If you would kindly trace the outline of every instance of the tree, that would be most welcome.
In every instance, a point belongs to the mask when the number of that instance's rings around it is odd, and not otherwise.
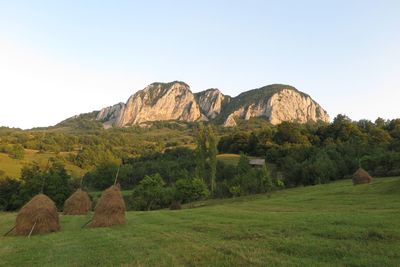
[[[196,140],[197,145],[196,150],[196,176],[206,181],[206,178],[209,178],[209,186],[213,195],[216,189],[216,177],[217,159],[216,157],[218,152],[217,147],[217,142],[215,134],[213,129],[211,125],[208,125],[207,130],[202,123],[199,123],[198,130]],[[207,162],[209,169],[209,173],[207,173]]]
[[[249,172],[251,168],[251,167],[249,163],[249,159],[245,154],[241,153],[240,156],[237,166],[237,173],[240,174],[245,174]]]
[[[24,151],[25,153],[23,146],[19,144],[15,145],[10,149],[9,154],[10,157],[16,159],[23,159],[24,157]]]
[[[69,184],[71,178],[68,174],[62,162],[54,158],[50,158],[47,168],[41,168],[36,161],[24,167],[21,172],[21,179],[22,183],[21,192],[21,197],[25,202],[37,194],[42,193],[46,194],[49,197],[55,202],[58,208],[62,207],[65,200],[68,198],[72,191],[72,189]]]
[[[251,155],[255,155],[257,151],[257,148],[259,144],[259,140],[255,133],[252,132],[249,137],[248,141],[248,145],[247,152]]]
[[[208,197],[209,193],[207,186],[202,179],[198,178],[188,179],[183,178],[185,179],[180,179],[176,181],[175,186],[175,200],[185,203],[200,200],[205,198]]]
[[[265,164],[261,171],[261,176],[262,186],[266,192],[272,191],[273,185],[272,179],[267,167],[267,164]]]
[[[4,179],[0,179],[0,211],[11,211],[19,209],[23,204],[19,195],[21,184],[21,182],[17,180],[7,177]]]
[[[69,184],[71,178],[68,174],[63,163],[55,159],[51,159],[51,165],[47,172],[45,169],[42,174],[44,182],[43,193],[47,195],[56,203],[57,207],[61,209],[65,201],[70,195],[72,193],[72,189]]]
[[[132,194],[132,197],[136,203],[136,209],[145,210],[150,210],[160,208],[170,202],[165,185],[165,183],[159,173],[152,175],[146,175],[144,178],[134,190]]]
[[[94,170],[85,174],[84,179],[84,183],[90,187],[95,189],[102,190],[106,189],[114,183],[116,173],[117,173],[119,165],[115,162],[111,161],[105,161],[101,163],[94,169]]]
[[[211,194],[214,195],[216,188],[216,177],[217,163],[217,159],[216,157],[218,152],[217,150],[216,137],[214,133],[213,127],[210,125],[208,127],[208,141],[209,145],[208,152],[209,156],[210,174],[210,180]]]
[[[283,122],[277,126],[277,131],[274,137],[275,142],[282,145],[286,143],[291,144],[300,144],[309,145],[310,143],[307,137],[302,132],[301,125],[297,123],[292,123],[284,121],[285,122]]]
[[[21,195],[25,197],[25,199],[28,199],[41,192],[42,192],[43,184],[43,171],[40,167],[38,163],[34,161],[34,162],[24,166],[21,170],[21,180],[23,184],[23,186],[21,191]]]
[[[197,143],[196,152],[196,176],[204,180],[205,180],[206,167],[207,151],[207,143],[206,145],[207,140],[206,135],[206,131],[204,126],[201,122],[198,127],[198,129],[196,139],[196,145]]]

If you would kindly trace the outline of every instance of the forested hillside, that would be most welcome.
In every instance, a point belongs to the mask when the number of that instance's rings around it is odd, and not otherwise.
[[[150,123],[147,127],[136,127],[104,129],[88,115],[70,119],[54,127],[26,130],[0,128],[0,208],[4,210],[18,209],[25,201],[42,190],[61,206],[67,195],[81,184],[90,191],[101,191],[113,183],[115,175],[119,169],[118,181],[124,190],[131,190],[125,197],[129,209],[144,210],[168,207],[173,202],[186,203],[207,198],[226,198],[267,192],[287,187],[325,183],[351,176],[360,166],[375,176],[400,176],[400,119],[387,121],[379,119],[374,122],[364,120],[352,121],[344,115],[337,116],[332,123],[316,123],[302,124],[285,122],[275,126],[260,118],[240,120],[237,127],[228,129],[221,126],[171,121]],[[265,159],[267,164],[259,169],[249,165],[249,157]],[[235,161],[222,160],[228,158],[216,154],[237,154]]]

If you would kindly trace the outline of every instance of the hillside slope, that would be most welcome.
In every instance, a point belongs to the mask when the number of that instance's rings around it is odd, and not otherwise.
[[[83,176],[87,171],[67,161],[66,159],[69,153],[70,152],[62,152],[57,155],[57,154],[49,152],[41,153],[36,150],[25,149],[24,155],[24,159],[16,159],[10,158],[6,153],[0,153],[0,170],[5,173],[2,175],[14,178],[20,178],[21,170],[24,166],[34,162],[36,162],[43,167],[47,165],[49,158],[53,157],[57,157],[60,159],[64,159],[65,167],[68,173],[74,177],[79,177]]]
[[[9,236],[0,238],[0,266],[180,266],[184,265],[199,266],[289,266],[397,266],[400,260],[400,177],[376,179],[371,185],[352,186],[350,179],[329,184],[285,190],[268,195],[262,195],[218,201],[207,201],[195,204],[196,208],[177,211],[127,212],[127,225],[110,228],[81,229],[82,225],[88,220],[89,216],[61,216],[62,232],[29,238]],[[2,213],[0,217],[0,232],[4,233],[13,225],[16,213]]]

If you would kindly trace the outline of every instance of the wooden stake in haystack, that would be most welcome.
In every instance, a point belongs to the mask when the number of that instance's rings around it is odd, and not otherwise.
[[[94,216],[92,220],[91,227],[106,227],[121,224],[125,224],[125,211],[126,209],[124,200],[121,193],[120,186],[117,182],[119,172],[119,168],[115,178],[114,184],[103,192],[101,196],[96,205],[95,210]]]

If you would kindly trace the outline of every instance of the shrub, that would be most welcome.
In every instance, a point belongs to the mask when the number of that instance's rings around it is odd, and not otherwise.
[[[24,202],[19,196],[21,184],[21,182],[17,180],[8,177],[4,179],[0,179],[0,210],[5,211],[11,211],[19,209],[24,203]]]
[[[18,144],[18,145],[11,146],[13,147],[8,151],[10,157],[16,159],[23,159],[24,157],[24,153],[25,153],[24,149],[22,145]]]
[[[183,179],[179,179],[175,184],[175,200],[178,200],[182,202],[182,203],[186,203],[203,199],[209,196],[209,191],[206,184],[205,183],[202,179],[198,178],[188,179],[189,178],[185,178]]]
[[[171,200],[171,190],[165,187],[165,183],[162,178],[160,174],[156,173],[158,174],[143,177],[144,178],[134,190],[132,194],[131,199],[133,205],[133,209],[138,210],[149,210],[167,207]]]

